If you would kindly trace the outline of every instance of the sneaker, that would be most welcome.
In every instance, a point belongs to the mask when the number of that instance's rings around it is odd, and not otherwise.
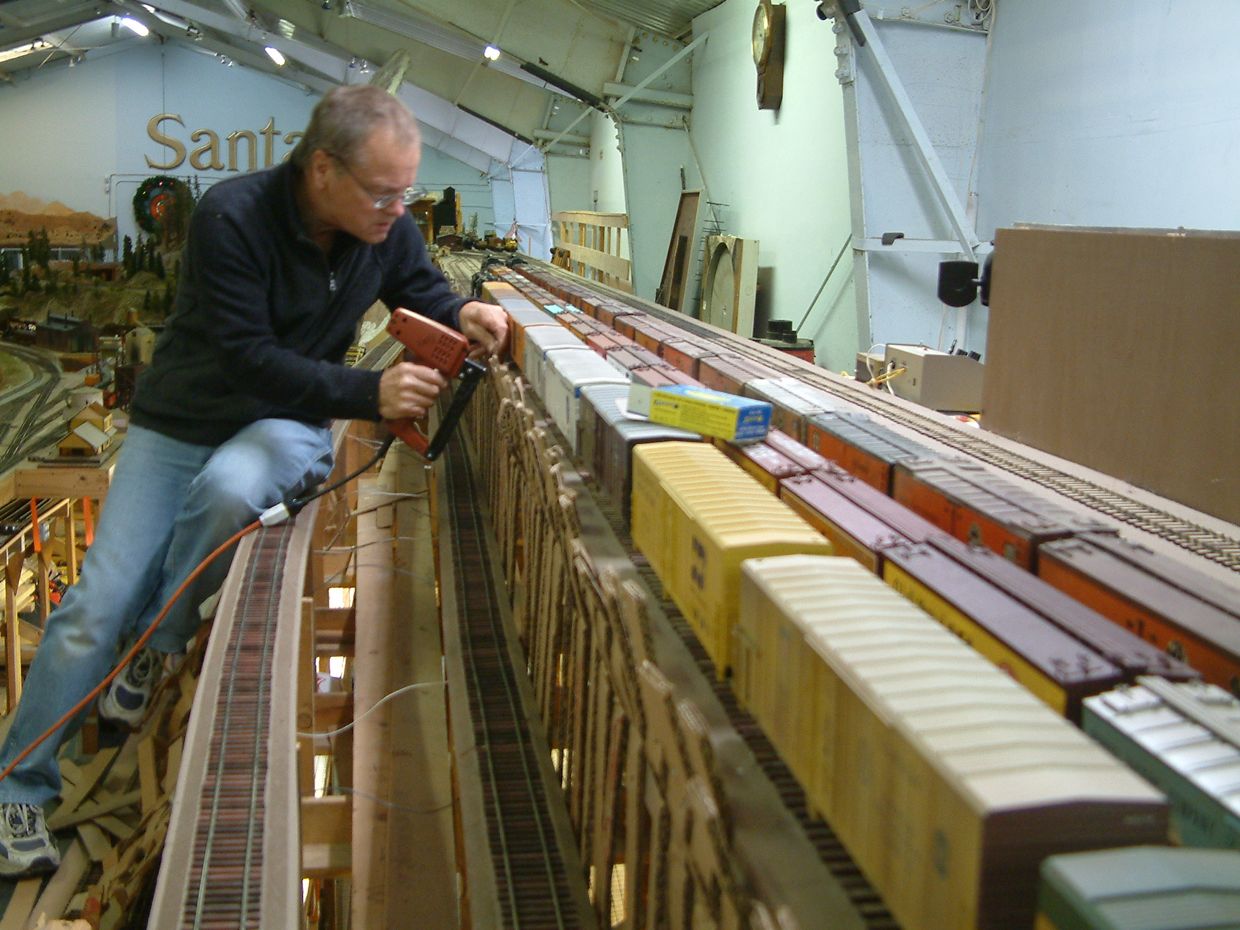
[[[165,654],[147,646],[138,652],[124,669],[113,680],[98,700],[98,713],[103,719],[135,728],[140,726],[155,687],[163,677]]]
[[[12,802],[0,804],[0,875],[11,877],[43,873],[56,870],[60,864],[59,850],[47,830],[42,807],[34,804]]]

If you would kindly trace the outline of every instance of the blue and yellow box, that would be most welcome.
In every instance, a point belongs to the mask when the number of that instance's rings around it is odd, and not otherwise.
[[[678,384],[653,388],[650,393],[649,419],[656,422],[735,442],[757,441],[765,437],[770,426],[772,409],[769,403],[722,392],[698,386]]]

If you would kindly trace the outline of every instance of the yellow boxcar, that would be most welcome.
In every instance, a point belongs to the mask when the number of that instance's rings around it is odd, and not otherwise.
[[[670,595],[685,616],[722,678],[730,669],[732,636],[737,617],[740,562],[747,558],[797,553],[830,555],[830,543],[713,446],[703,443],[652,443],[633,450],[632,532],[634,544],[645,554]]]
[[[1167,805],[1163,796],[929,617],[851,559],[790,556],[747,560],[742,569],[739,642],[747,646],[735,684],[747,688],[746,703],[806,789],[813,807],[823,813],[905,930],[1029,927],[1033,922],[1039,863],[1050,853],[1166,841]],[[789,708],[800,699],[808,708]]]

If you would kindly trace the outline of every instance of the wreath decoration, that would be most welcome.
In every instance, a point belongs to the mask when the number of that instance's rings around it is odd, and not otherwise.
[[[135,219],[139,227],[148,234],[157,235],[163,232],[165,224],[175,213],[175,208],[182,203],[188,203],[192,196],[190,189],[183,181],[169,176],[160,175],[147,178],[138,187],[133,199],[133,207]]]

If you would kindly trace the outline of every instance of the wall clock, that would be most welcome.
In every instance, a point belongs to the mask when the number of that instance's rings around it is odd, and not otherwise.
[[[757,100],[759,109],[778,110],[781,104],[783,85],[786,9],[784,5],[776,5],[767,0],[761,0],[754,14],[752,30],[752,51],[757,74]]]

